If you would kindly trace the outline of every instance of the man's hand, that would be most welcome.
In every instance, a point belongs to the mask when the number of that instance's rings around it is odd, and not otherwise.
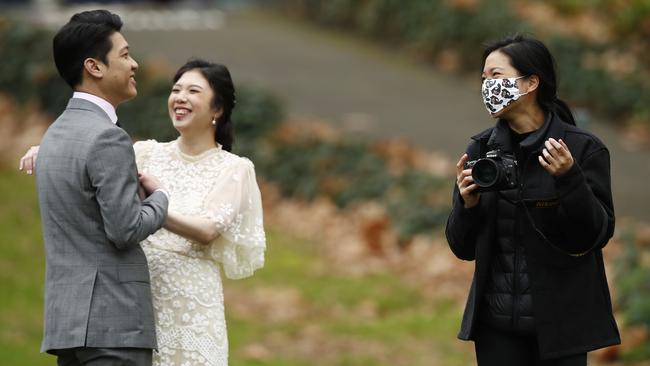
[[[163,188],[161,184],[157,178],[151,175],[140,173],[138,176],[140,184],[141,184],[144,189],[147,196],[152,194],[155,190]]]
[[[29,148],[25,155],[20,159],[19,170],[25,170],[27,174],[31,175],[35,169],[39,148],[38,144],[37,146],[33,146]]]
[[[474,182],[472,175],[472,169],[464,169],[464,165],[468,159],[468,155],[464,154],[457,163],[456,168],[457,185],[459,189],[460,194],[464,201],[464,208],[471,208],[475,206],[479,203],[480,194],[474,191],[479,187]]]

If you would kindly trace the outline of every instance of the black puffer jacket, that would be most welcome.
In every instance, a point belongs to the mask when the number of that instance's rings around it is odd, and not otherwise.
[[[521,239],[520,229],[522,224],[523,214],[515,201],[500,197],[497,204],[497,227],[495,235],[495,247],[483,302],[483,308],[478,320],[501,330],[529,334],[534,332],[534,317],[532,305],[532,296],[529,283],[528,268],[523,245]]]
[[[565,123],[553,113],[549,113],[546,123],[522,142],[521,147],[529,154],[529,158],[522,162],[521,200],[527,212],[521,231],[530,284],[535,325],[541,357],[546,359],[581,353],[619,343],[620,338],[613,314],[601,250],[612,236],[614,229],[614,213],[611,195],[609,153],[601,141],[590,133]],[[447,222],[446,235],[451,249],[459,259],[475,260],[475,271],[459,335],[461,339],[473,339],[473,333],[486,288],[494,255],[498,193],[492,192],[482,193],[478,206],[466,210],[457,187],[454,188],[452,210]],[[545,140],[551,137],[565,141],[574,159],[574,166],[562,176],[554,177],[544,170],[537,160]],[[508,128],[506,121],[498,121],[496,126],[474,136],[467,150],[470,159],[477,159],[482,139],[491,149],[503,147]]]
[[[519,199],[519,189],[499,191],[496,214],[495,247],[483,302],[479,321],[483,322],[501,330],[529,334],[534,332],[534,318],[528,271],[522,238],[522,228],[526,215]],[[531,133],[519,134],[511,130],[509,136],[501,136],[511,140],[498,144],[505,147],[507,153],[513,153],[518,161],[526,161],[528,157],[519,145]],[[521,176],[521,164],[518,169]]]

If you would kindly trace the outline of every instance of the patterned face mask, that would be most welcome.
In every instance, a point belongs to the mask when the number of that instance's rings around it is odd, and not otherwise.
[[[484,79],[482,86],[482,91],[483,101],[488,112],[494,115],[527,93],[520,93],[520,92],[515,81],[526,76],[521,76],[519,77],[496,79]]]

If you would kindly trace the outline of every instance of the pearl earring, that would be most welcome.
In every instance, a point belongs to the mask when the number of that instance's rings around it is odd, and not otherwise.
[[[215,125],[216,127],[217,123],[216,119],[213,119],[211,123],[214,127]]]

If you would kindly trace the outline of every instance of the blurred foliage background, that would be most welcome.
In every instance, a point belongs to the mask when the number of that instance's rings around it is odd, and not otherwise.
[[[549,1],[513,0],[457,0],[439,1],[417,0],[404,1],[390,0],[274,0],[274,4],[288,14],[313,21],[325,26],[348,30],[388,45],[394,45],[409,50],[421,58],[458,72],[469,72],[478,75],[483,46],[487,42],[515,32],[532,33],[544,40],[556,57],[557,66],[562,76],[560,94],[570,99],[572,106],[583,106],[600,113],[614,124],[639,123],[650,124],[650,46],[647,41],[650,31],[650,3],[646,0],[619,1],[615,0],[590,0],[586,1],[558,0]]]

